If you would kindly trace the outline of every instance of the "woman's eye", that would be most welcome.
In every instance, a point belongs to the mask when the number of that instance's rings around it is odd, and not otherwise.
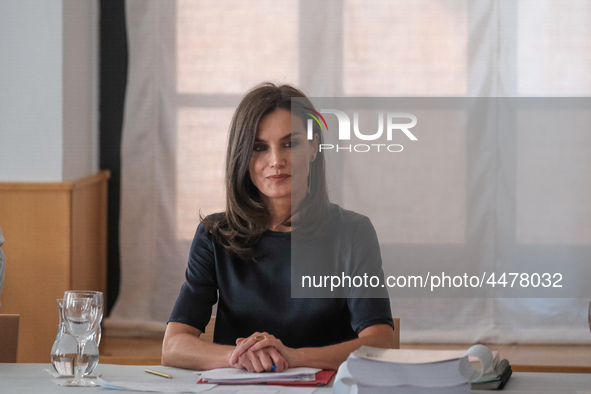
[[[291,140],[286,142],[285,146],[288,147],[294,147],[298,145],[298,141],[294,139]]]
[[[266,150],[266,146],[262,144],[255,144],[252,151],[259,152]]]

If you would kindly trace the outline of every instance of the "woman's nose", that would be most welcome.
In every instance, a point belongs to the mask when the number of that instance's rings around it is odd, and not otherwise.
[[[271,149],[270,160],[270,166],[276,168],[281,168],[285,167],[287,161],[285,156],[288,154],[280,149]]]

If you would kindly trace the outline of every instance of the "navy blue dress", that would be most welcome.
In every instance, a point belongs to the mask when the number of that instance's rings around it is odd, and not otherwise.
[[[235,345],[236,338],[249,336],[256,332],[266,331],[281,340],[285,345],[293,348],[326,346],[357,338],[357,334],[367,327],[378,324],[388,324],[393,327],[389,300],[384,290],[380,293],[385,298],[291,298],[291,233],[266,231],[256,245],[256,261],[240,258],[226,251],[203,225],[199,225],[191,247],[186,278],[169,320],[193,326],[203,332],[210,319],[213,305],[219,300],[214,335],[214,343]],[[324,252],[323,259],[334,259],[338,264],[360,272],[356,267],[369,267],[382,276],[379,248],[375,231],[368,218],[331,204],[328,230],[319,240]],[[320,257],[323,253],[311,253]]]

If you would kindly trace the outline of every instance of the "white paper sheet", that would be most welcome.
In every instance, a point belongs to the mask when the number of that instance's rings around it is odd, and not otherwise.
[[[97,380],[103,388],[131,391],[135,391],[173,393],[200,393],[211,389],[217,385],[213,384],[197,384],[196,379],[192,376],[189,377],[176,379],[162,379],[162,382],[158,381],[151,382],[138,380],[120,381],[107,381],[98,376]]]
[[[321,371],[320,369],[312,368],[289,368],[281,372],[273,372],[251,373],[245,370],[241,370],[233,368],[220,368],[201,372],[201,379],[208,381],[219,382],[228,382],[237,383],[244,382],[275,381],[305,381],[314,380],[316,373]]]
[[[415,364],[430,363],[451,360],[461,358],[466,354],[466,350],[428,350],[406,349],[381,349],[363,346],[353,353],[355,356],[371,360],[390,362],[394,363]]]

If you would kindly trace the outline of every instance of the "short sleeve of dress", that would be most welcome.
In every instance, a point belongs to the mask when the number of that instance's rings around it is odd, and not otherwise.
[[[389,297],[386,288],[382,286],[384,279],[379,243],[376,232],[369,218],[360,215],[361,218],[355,227],[351,261],[353,265],[350,269],[353,275],[362,277],[366,274],[368,278],[367,287],[359,288],[360,292],[352,295],[347,301],[351,316],[351,327],[358,334],[364,329],[373,325],[386,324],[394,328],[390,306]]]
[[[217,301],[216,257],[216,253],[213,238],[210,232],[201,223],[197,229],[190,251],[188,265],[185,275],[185,281],[181,288],[180,292],[168,322],[174,322],[183,323],[194,327],[203,332],[211,317],[212,307]]]

